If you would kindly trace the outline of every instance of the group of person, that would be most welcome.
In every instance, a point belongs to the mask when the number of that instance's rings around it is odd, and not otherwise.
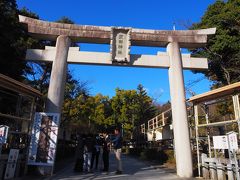
[[[122,149],[122,137],[120,131],[117,127],[114,131],[114,135],[115,135],[113,139],[110,138],[108,133],[105,131],[101,133],[94,135],[90,134],[86,135],[78,135],[78,140],[76,148],[76,160],[74,168],[75,173],[76,172],[93,172],[94,170],[98,170],[99,159],[101,159],[101,164],[103,161],[103,167],[101,170],[108,173],[109,169],[109,155],[110,151],[113,147],[117,163],[117,167],[116,174],[122,174],[121,147]],[[94,161],[95,163],[95,169],[93,169],[94,165]]]

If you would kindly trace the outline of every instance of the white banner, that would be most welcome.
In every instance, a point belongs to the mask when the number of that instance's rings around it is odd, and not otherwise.
[[[14,178],[15,171],[17,163],[19,152],[19,150],[17,149],[11,149],[8,157],[7,167],[6,168],[5,175],[4,179],[10,179]]]
[[[32,131],[31,141],[29,150],[28,163],[30,165],[38,165],[49,166],[53,166],[56,151],[59,120],[59,114],[57,113],[52,113],[37,112],[35,115]]]
[[[9,127],[5,125],[0,125],[0,144],[2,144],[6,143],[8,134],[8,131]]]

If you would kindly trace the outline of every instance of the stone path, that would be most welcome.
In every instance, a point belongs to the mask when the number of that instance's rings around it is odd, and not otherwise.
[[[53,177],[45,179],[60,180],[101,180],[99,179],[108,180],[112,179],[115,180],[135,180],[133,179],[140,180],[142,179],[147,180],[156,180],[154,179],[172,180],[181,179],[176,174],[174,170],[148,165],[145,163],[141,161],[131,157],[123,155],[122,157],[123,163],[123,174],[119,175],[115,175],[116,165],[115,161],[114,154],[110,154],[110,170],[108,174],[104,173],[100,171],[96,171],[92,173],[77,173],[73,172],[73,163],[70,164],[62,170],[54,175]],[[100,168],[98,169],[102,168],[100,162]]]

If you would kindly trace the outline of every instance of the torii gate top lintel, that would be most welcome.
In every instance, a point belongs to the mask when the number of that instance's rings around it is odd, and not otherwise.
[[[47,40],[54,40],[60,35],[65,35],[71,38],[71,40],[75,42],[94,43],[105,44],[109,44],[111,39],[111,31],[112,27],[108,26],[99,26],[81,25],[67,24],[51,22],[39,20],[19,15],[19,21],[28,25],[28,32],[37,38]],[[144,29],[126,28],[131,30],[131,45],[140,46],[145,46],[166,47],[168,43],[174,41],[178,42],[180,47],[185,48],[190,48],[201,47],[205,45],[207,41],[207,35],[215,34],[216,28],[203,29],[197,30],[148,30]]]

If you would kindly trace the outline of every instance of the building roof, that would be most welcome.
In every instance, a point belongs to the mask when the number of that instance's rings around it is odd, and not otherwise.
[[[189,99],[188,102],[191,102],[195,104],[203,102],[211,101],[212,100],[221,98],[227,96],[235,94],[240,92],[240,82],[239,82],[232,84],[216,89],[209,91],[205,93],[194,96]]]
[[[44,96],[40,93],[41,92],[29,86],[24,84],[9,77],[2,74],[0,74],[0,87],[2,87],[13,91],[16,92],[22,93],[30,96],[36,97],[40,97]]]

